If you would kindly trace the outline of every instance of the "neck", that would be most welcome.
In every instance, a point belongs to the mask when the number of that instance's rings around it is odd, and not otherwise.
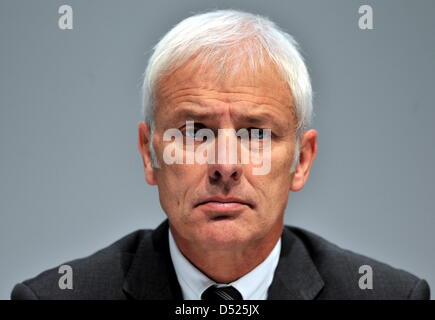
[[[218,283],[223,283],[227,284],[235,281],[251,271],[265,260],[271,252],[277,243],[282,233],[283,224],[282,223],[274,227],[264,238],[241,246],[236,246],[224,249],[210,248],[198,245],[198,242],[193,241],[191,242],[187,241],[183,238],[171,227],[171,231],[175,241],[180,251],[191,263],[208,277]]]

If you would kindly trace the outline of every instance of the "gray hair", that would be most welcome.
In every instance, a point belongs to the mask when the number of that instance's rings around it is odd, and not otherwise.
[[[310,77],[297,43],[292,36],[282,30],[267,18],[249,13],[232,10],[219,10],[190,16],[176,25],[157,43],[149,60],[144,76],[142,91],[143,97],[143,114],[145,121],[150,126],[151,136],[150,151],[153,167],[159,168],[152,141],[155,129],[154,114],[154,106],[156,85],[163,74],[169,74],[191,58],[219,68],[220,74],[226,74],[234,72],[234,59],[245,62],[251,70],[264,64],[267,59],[272,61],[283,79],[289,85],[295,104],[295,114],[297,119],[295,156],[292,163],[291,173],[295,170],[299,162],[300,138],[310,125],[312,116],[312,90]]]

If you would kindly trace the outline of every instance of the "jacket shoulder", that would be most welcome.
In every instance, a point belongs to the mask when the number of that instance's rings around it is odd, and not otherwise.
[[[426,281],[404,270],[395,268],[387,264],[357,253],[342,248],[313,233],[300,228],[286,226],[298,239],[302,241],[325,283],[323,290],[319,294],[318,299],[401,299],[415,299],[419,300],[430,299],[430,290]],[[370,273],[371,275],[371,286],[367,287],[370,282]],[[362,281],[362,288],[359,286]]]
[[[46,299],[126,299],[122,291],[122,286],[133,256],[134,256],[141,241],[151,235],[151,230],[138,230],[129,234],[106,247],[86,257],[70,261],[45,271],[34,277],[16,285],[11,294],[11,300]],[[64,273],[59,267],[67,265],[71,271],[72,288],[67,288],[61,289],[59,284]]]

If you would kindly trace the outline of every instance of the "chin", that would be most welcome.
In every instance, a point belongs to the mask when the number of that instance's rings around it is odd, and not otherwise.
[[[207,222],[199,228],[198,240],[205,246],[212,248],[219,248],[223,249],[236,246],[245,243],[250,240],[251,236],[249,235],[247,231],[240,223],[240,221],[235,221],[238,219],[222,219],[220,220],[212,220]]]

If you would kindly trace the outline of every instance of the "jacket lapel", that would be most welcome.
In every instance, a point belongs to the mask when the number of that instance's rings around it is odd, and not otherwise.
[[[138,248],[135,256],[128,271],[123,287],[123,289],[129,298],[140,300],[182,300],[182,294],[170,256],[168,240],[168,222],[166,219],[160,226],[151,233],[146,233]]]
[[[307,250],[302,241],[291,231],[289,227],[284,227],[282,237],[282,244],[279,262],[275,272],[274,278],[268,292],[268,300],[309,300],[314,299],[323,287],[324,283]]]

